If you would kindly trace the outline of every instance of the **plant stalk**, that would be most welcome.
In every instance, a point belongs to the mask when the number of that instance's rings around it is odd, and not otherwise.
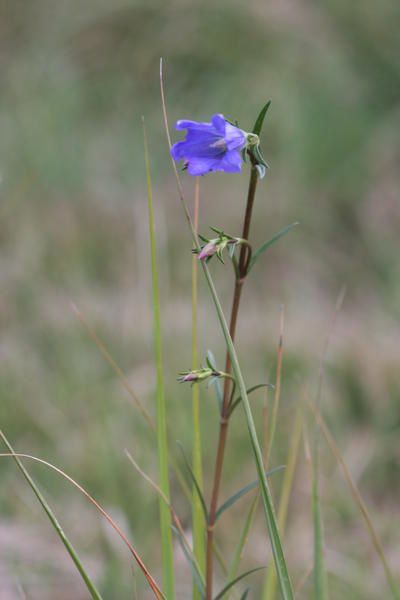
[[[213,548],[215,521],[224,460],[229,420],[231,378],[224,378],[223,399],[214,474],[213,486],[210,504],[207,532],[206,565],[206,600],[212,600],[213,572],[213,565],[214,561]],[[238,271],[235,281],[231,311],[229,331],[232,341],[235,342],[237,323],[243,286],[248,271],[250,251],[248,246],[243,244],[240,249]],[[247,201],[243,225],[242,238],[248,240],[258,179],[257,171],[253,166],[251,172],[247,197]],[[230,353],[227,349],[225,367],[225,373],[230,374],[232,369]]]

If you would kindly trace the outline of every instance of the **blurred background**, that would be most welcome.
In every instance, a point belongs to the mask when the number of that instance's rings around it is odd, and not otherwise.
[[[400,486],[400,387],[399,136],[400,41],[395,0],[342,0],[262,2],[154,1],[3,0],[0,4],[0,327],[0,425],[17,450],[39,456],[63,468],[94,495],[126,530],[154,574],[159,578],[158,503],[153,491],[133,469],[123,452],[127,447],[150,476],[157,476],[155,441],[133,403],[70,307],[74,301],[109,349],[151,414],[155,412],[150,270],[141,116],[145,116],[149,136],[157,227],[170,442],[173,452],[179,439],[190,455],[191,406],[189,389],[176,383],[176,372],[189,368],[191,317],[190,299],[191,243],[171,172],[160,105],[158,75],[160,55],[165,61],[165,86],[171,124],[180,117],[206,120],[217,111],[249,130],[265,100],[272,99],[262,139],[263,153],[272,168],[259,186],[252,237],[256,246],[293,221],[302,223],[258,262],[244,293],[237,345],[248,384],[274,380],[281,303],[285,306],[284,358],[280,423],[272,464],[285,463],[293,416],[305,385],[315,397],[319,362],[341,287],[348,290],[331,339],[322,397],[324,413],[347,463],[368,504],[393,569],[400,569],[398,514]],[[0,599],[87,599],[87,591],[15,465],[5,458],[0,461]],[[331,599],[390,598],[382,568],[336,463],[322,444],[322,498]],[[38,465],[29,466],[106,599],[149,598],[142,576],[134,571],[126,549],[82,496],[59,476]],[[210,224],[239,234],[249,172],[236,175],[214,174],[201,180],[201,232],[207,236]],[[294,581],[299,581],[312,559],[309,470],[301,448],[285,543]],[[238,411],[232,423],[221,498],[226,497],[255,476],[242,414]],[[206,497],[210,491],[218,419],[213,391],[201,387]],[[200,357],[211,347],[221,367],[225,349],[203,280],[200,286]],[[247,505],[245,500],[225,516],[218,532],[221,546],[229,559]],[[269,561],[261,515],[259,528],[254,526],[242,566],[250,567]],[[224,305],[229,311],[233,280],[229,266],[211,265]],[[172,477],[173,502],[189,530],[190,509]],[[180,598],[188,598],[190,579],[183,557],[177,552]],[[258,598],[263,575],[252,575],[252,598]],[[191,205],[195,182],[183,174],[185,190]],[[254,395],[254,408],[260,427],[263,397]],[[299,597],[312,597],[309,582]],[[273,479],[278,491],[282,476]]]

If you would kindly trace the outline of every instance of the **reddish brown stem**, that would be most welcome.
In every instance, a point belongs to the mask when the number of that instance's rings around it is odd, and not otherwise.
[[[231,381],[228,377],[224,379],[223,399],[215,467],[212,493],[211,497],[207,533],[206,566],[206,600],[212,600],[213,572],[213,547],[215,523],[215,517],[218,505],[218,500],[224,460],[229,420]],[[242,291],[248,268],[249,247],[243,244],[240,249],[238,268],[238,273],[235,282],[230,320],[230,335],[234,344],[236,333],[236,329]],[[248,240],[258,177],[257,171],[253,166],[251,173],[247,197],[247,201],[243,225],[242,238]],[[225,373],[231,374],[231,362],[228,350],[226,354]]]

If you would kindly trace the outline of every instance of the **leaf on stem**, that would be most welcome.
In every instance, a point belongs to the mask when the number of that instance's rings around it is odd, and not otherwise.
[[[274,389],[275,385],[268,383],[264,383],[262,384],[258,384],[247,389],[247,395],[249,395],[253,392],[259,389],[264,387],[268,387]],[[239,396],[233,403],[230,410],[230,416],[231,416],[234,410],[240,402],[241,400],[241,396]]]
[[[250,271],[260,256],[269,248],[281,238],[291,231],[295,227],[300,224],[299,222],[295,222],[281,230],[269,240],[264,243],[256,252],[254,252],[251,260],[249,265],[248,272]]]
[[[189,552],[189,551],[182,537],[182,535],[177,528],[173,525],[170,526],[177,537],[178,541],[191,570],[194,582],[198,591],[199,591],[201,598],[204,598],[205,594],[205,590],[203,578],[194,559],[193,554]]]
[[[252,131],[255,134],[259,136],[261,132],[263,125],[265,117],[271,104],[271,100],[269,100],[264,106],[260,112],[257,118]]]
[[[214,388],[219,407],[220,411],[221,411],[223,403],[223,392],[221,382],[219,378],[215,378],[211,381]],[[207,350],[207,363],[213,370],[217,369],[216,365],[216,361],[214,356],[211,350]]]
[[[257,571],[261,570],[265,568],[263,565],[262,567],[260,567],[254,568],[243,573],[230,582],[215,596],[214,600],[221,600],[229,589],[231,589],[234,585],[247,576]]]
[[[216,512],[215,521],[217,521],[222,514],[242,497],[255,488],[260,485],[259,479],[257,479],[243,487],[234,494],[223,503]],[[286,467],[284,465],[280,465],[276,467],[265,472],[265,475],[268,477],[276,472],[280,471]]]
[[[178,441],[178,445],[182,453],[183,458],[191,479],[197,493],[202,506],[203,511],[206,522],[209,520],[208,513],[206,505],[205,500],[200,487],[196,478],[194,474],[191,466],[186,456],[182,445]]]

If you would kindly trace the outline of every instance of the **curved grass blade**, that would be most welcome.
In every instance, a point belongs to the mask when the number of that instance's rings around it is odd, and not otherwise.
[[[221,600],[227,592],[228,591],[237,583],[244,578],[251,574],[260,570],[265,569],[264,565],[263,567],[254,568],[243,573],[230,582],[215,596],[214,600]]]
[[[249,395],[253,392],[261,388],[267,387],[274,388],[273,384],[268,383],[264,383],[262,384],[258,384],[247,389],[247,394]],[[241,400],[241,396],[239,396],[233,403],[230,410],[230,414],[231,416],[233,412],[240,402]]]
[[[193,472],[193,470],[186,456],[182,446],[179,442],[178,445],[182,453],[183,458],[188,471],[195,489],[197,493],[199,500],[200,500],[205,519],[207,523],[209,518],[205,500],[200,487],[196,478]]]
[[[288,233],[295,227],[300,224],[299,222],[295,222],[281,230],[276,234],[272,238],[266,242],[256,251],[253,254],[249,266],[248,271],[249,273],[258,259],[263,253],[280,239]]]
[[[247,597],[250,590],[250,588],[247,588],[242,595],[240,600],[246,600]]]
[[[106,361],[111,367],[116,375],[119,379],[122,385],[134,402],[148,425],[152,434],[157,435],[156,426],[153,420],[144,408],[132,387],[126,375],[116,362],[103,342],[89,323],[81,311],[72,302],[71,306],[78,319],[87,332],[89,336],[95,344]],[[186,498],[190,501],[191,497],[191,492],[182,474],[173,454],[169,454],[170,465],[173,470],[181,488]]]
[[[217,521],[219,517],[242,497],[260,485],[259,479],[257,479],[243,487],[234,494],[223,503],[216,512],[215,521]],[[268,477],[274,473],[282,470],[285,468],[283,464],[265,472],[265,474]]]
[[[31,479],[25,468],[19,459],[24,458],[32,460],[50,468],[59,474],[76,487],[98,510],[102,514],[124,542],[127,546],[147,580],[157,600],[166,600],[165,596],[158,586],[140,557],[134,548],[120,528],[110,516],[92,496],[79,484],[71,477],[63,471],[54,465],[42,459],[28,454],[16,453],[13,451],[9,453],[1,453],[0,457],[11,457],[15,459],[19,467],[22,468],[25,478],[27,478],[26,475]],[[28,480],[31,486],[49,517],[51,517],[42,503],[43,497],[40,499],[35,490],[35,487],[41,497],[41,495],[36,486],[32,487],[31,482]],[[62,530],[57,521],[55,519],[57,533],[65,535]],[[4,435],[0,430],[0,435],[4,441]],[[101,600],[101,596],[99,595],[93,597]]]
[[[264,106],[261,110],[257,118],[252,131],[255,134],[259,136],[261,132],[263,125],[265,117],[271,104],[271,100],[269,100]]]
[[[167,505],[171,513],[173,524],[172,529],[177,536],[179,542],[192,570],[195,569],[196,573],[196,577],[203,587],[204,589],[204,579],[195,555],[191,548],[180,520],[172,504],[165,496],[158,485],[142,470],[128,450],[125,450],[126,455],[134,467],[138,472],[151,486]],[[196,590],[201,591],[196,582]],[[203,516],[201,512],[202,521],[203,520]]]
[[[4,433],[0,429],[0,436],[10,453],[2,456],[9,456],[13,457],[17,465],[48,517],[52,525],[75,565],[83,580],[93,600],[103,600],[95,585],[86,571],[76,551],[64,532],[56,517],[39,489],[20,459],[22,456],[16,453]]]
[[[156,248],[151,177],[149,155],[144,119],[142,119],[147,192],[148,208],[148,219],[150,242],[152,285],[153,322],[154,332],[154,344],[156,367],[157,438],[160,487],[169,501],[170,496],[168,463],[169,459],[167,433],[166,410],[164,386],[161,328],[160,305]],[[161,498],[159,503],[162,557],[163,582],[167,598],[172,600],[175,596],[174,567],[174,562],[170,512]]]
[[[272,496],[265,473],[261,449],[249,400],[246,391],[246,387],[234,345],[230,334],[229,329],[214,283],[207,265],[202,262],[203,270],[217,314],[231,360],[233,372],[240,392],[256,467],[260,482],[261,494],[266,522],[269,534],[272,551],[275,562],[283,600],[293,600],[293,592],[280,537],[273,504]],[[194,244],[198,250],[200,248],[185,198],[177,169],[171,155],[171,162],[176,179],[179,196],[185,216],[191,232]],[[172,146],[169,130],[163,83],[162,59],[160,65],[160,84],[161,98],[167,139],[170,149]]]
[[[173,524],[171,527],[177,537],[179,543],[187,561],[191,570],[194,583],[195,583],[196,589],[200,595],[200,598],[203,600],[205,596],[205,588],[203,578],[193,558],[193,555],[189,552],[187,547],[183,541],[181,534],[177,528]]]

